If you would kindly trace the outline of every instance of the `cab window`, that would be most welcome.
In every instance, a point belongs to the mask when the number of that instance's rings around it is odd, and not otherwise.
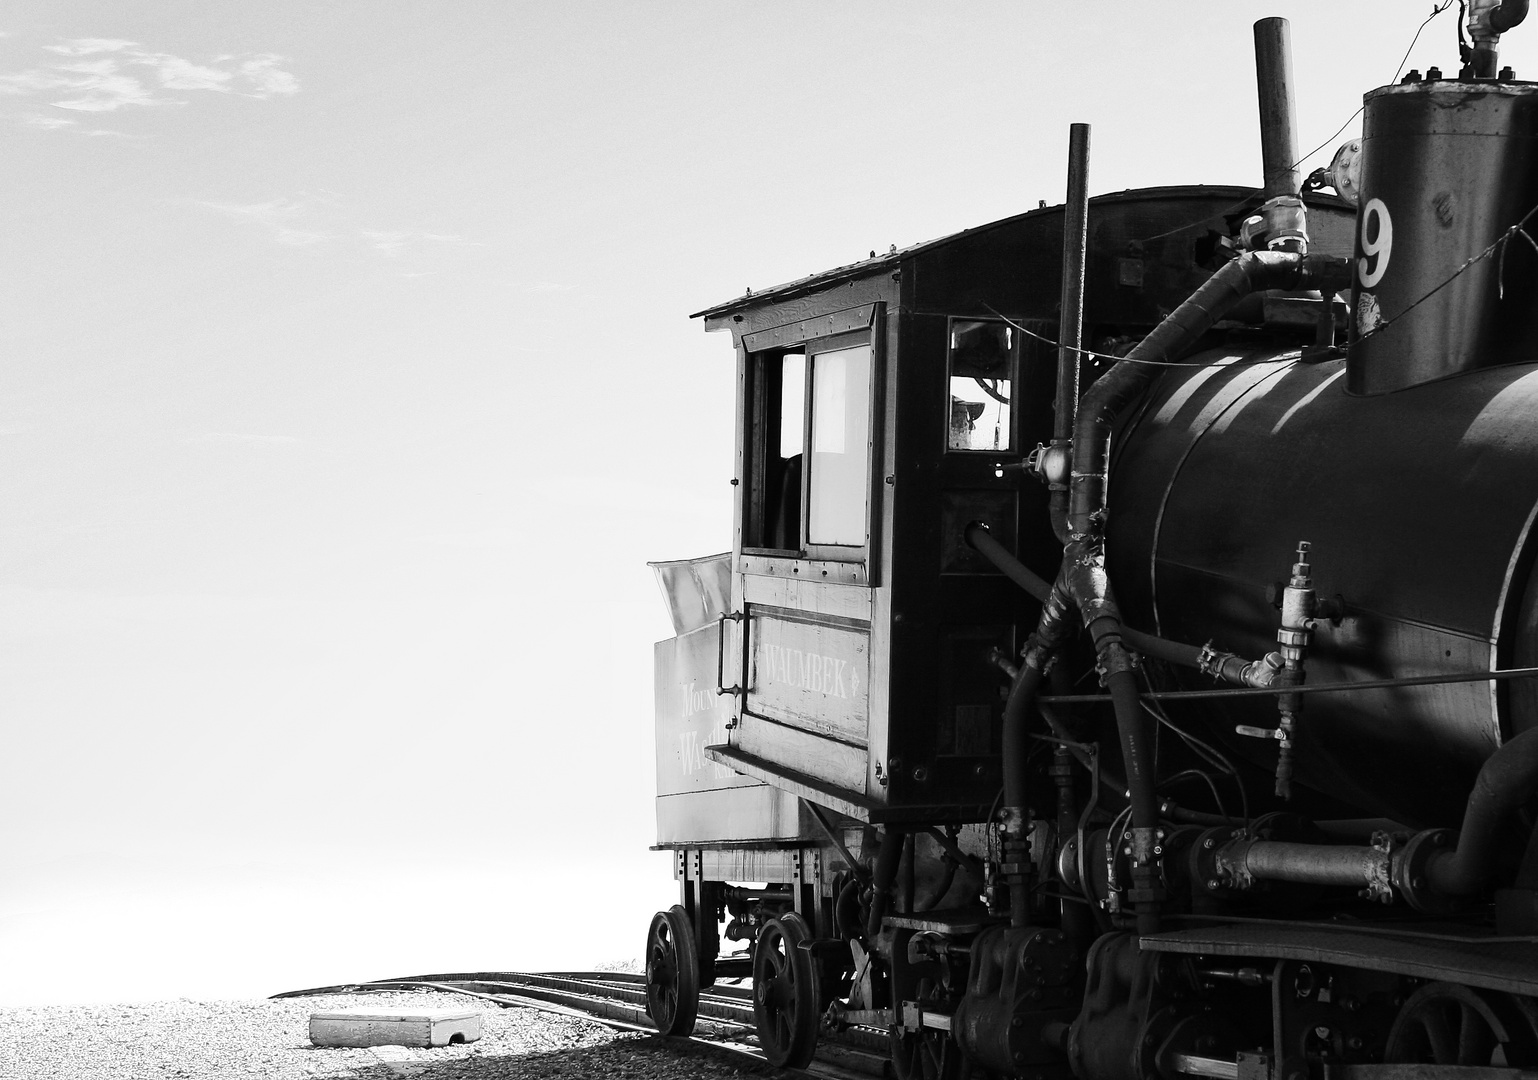
[[[744,547],[838,558],[848,557],[824,548],[864,548],[867,544],[870,492],[872,352],[869,342],[853,343],[843,340],[753,354],[751,358],[750,468],[745,519]]]
[[[950,324],[949,349],[949,418],[947,444],[948,450],[997,452],[1013,450],[1012,421],[1012,399],[1017,342],[1015,329],[1003,322],[954,319]]]

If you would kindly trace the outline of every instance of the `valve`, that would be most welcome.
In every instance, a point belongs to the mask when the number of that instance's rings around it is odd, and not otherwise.
[[[1283,663],[1276,681],[1282,685],[1301,685],[1305,679],[1304,662],[1307,648],[1311,642],[1318,600],[1313,584],[1308,556],[1311,545],[1306,541],[1299,541],[1290,578],[1282,596],[1281,624],[1277,636]],[[1278,697],[1280,744],[1276,774],[1275,794],[1280,798],[1290,799],[1294,752],[1302,703],[1301,694],[1285,693]]]
[[[1054,440],[1049,444],[1038,444],[1022,462],[996,466],[997,472],[1020,471],[1032,476],[1052,489],[1066,489],[1070,477],[1072,448],[1071,440]]]
[[[1278,652],[1268,655],[1267,660],[1276,657],[1281,661],[1270,684],[1283,687],[1301,685],[1305,679],[1304,663],[1315,625],[1322,618],[1340,617],[1339,602],[1324,601],[1323,606],[1314,587],[1308,555],[1311,547],[1309,541],[1299,541],[1288,582],[1280,591],[1281,625],[1277,632]],[[1295,748],[1302,705],[1302,695],[1288,692],[1278,696],[1279,723],[1275,730],[1238,724],[1234,731],[1242,736],[1277,740],[1279,748],[1275,777],[1275,795],[1290,800]]]

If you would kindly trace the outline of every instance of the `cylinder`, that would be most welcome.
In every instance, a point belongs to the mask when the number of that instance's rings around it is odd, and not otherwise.
[[[1273,17],[1257,21],[1254,25],[1254,34],[1265,198],[1298,194],[1301,184],[1299,171],[1290,41],[1290,24],[1285,18]]]
[[[1538,254],[1521,236],[1494,251],[1503,234],[1538,204],[1538,86],[1529,84],[1437,81],[1381,87],[1365,96],[1362,191],[1357,234],[1348,389],[1354,394],[1377,394],[1399,390],[1482,367],[1529,359],[1538,342]],[[1527,222],[1530,233],[1538,238],[1538,217]]]

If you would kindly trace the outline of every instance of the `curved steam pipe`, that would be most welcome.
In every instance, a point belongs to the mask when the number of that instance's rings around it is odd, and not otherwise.
[[[1231,683],[1246,686],[1269,685],[1269,680],[1262,682],[1253,672],[1263,668],[1230,654],[1210,653],[1200,647],[1177,642],[1122,626],[1119,633],[1126,644],[1143,655],[1218,676]],[[1037,600],[1044,601],[1053,589],[1051,584],[1035,574],[993,537],[985,523],[975,520],[963,531],[966,541],[1004,575]]]
[[[1106,509],[1106,478],[1113,421],[1119,412],[1133,402],[1161,371],[1162,366],[1189,350],[1226,313],[1253,292],[1271,289],[1318,289],[1328,296],[1351,285],[1351,265],[1348,259],[1316,254],[1258,251],[1244,253],[1222,267],[1087,391],[1080,404],[1074,432],[1069,515],[1070,532],[1075,538],[1097,534]]]
[[[886,913],[890,898],[890,891],[895,879],[902,852],[904,835],[889,827],[883,834],[877,853],[874,870],[871,904],[866,929],[868,938],[873,939],[880,934],[882,920]]]
[[[1499,7],[1490,14],[1490,27],[1498,33],[1504,32],[1514,27],[1522,22],[1528,14],[1529,0],[1503,0]]]
[[[1530,729],[1504,744],[1482,766],[1467,804],[1456,848],[1451,851],[1436,851],[1427,862],[1425,876],[1432,891],[1442,895],[1459,897],[1477,894],[1486,886],[1492,873],[1499,827],[1508,816],[1527,802],[1538,789],[1538,729]]]

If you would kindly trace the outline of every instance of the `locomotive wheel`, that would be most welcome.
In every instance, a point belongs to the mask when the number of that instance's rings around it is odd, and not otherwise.
[[[1538,1017],[1531,1005],[1496,992],[1482,991],[1446,982],[1434,982],[1421,987],[1406,1000],[1390,1029],[1383,1058],[1388,1063],[1521,1067],[1538,1063]]]
[[[649,928],[646,951],[646,987],[647,1011],[662,1035],[688,1036],[694,1029],[698,1009],[700,984],[695,945],[689,918],[683,906],[675,905],[667,911],[655,913]]]
[[[899,1028],[892,1028],[891,1056],[893,1070],[898,1080],[958,1080],[962,1071],[962,1058],[959,1047],[946,1031],[926,1028],[921,1032],[905,1032]]]
[[[818,1032],[818,990],[816,973],[809,953],[797,947],[811,936],[804,920],[798,914],[791,913],[766,921],[758,934],[753,963],[753,998],[755,1019],[760,1046],[770,1063],[778,1067],[800,1068],[811,1062]]]
[[[891,1030],[891,1062],[897,1080],[956,1080],[961,1076],[963,1061],[959,1046],[946,1031],[926,1027],[921,1031],[907,1031],[895,1026]],[[926,1009],[939,1005],[939,1011],[950,1011],[937,993],[933,979],[920,979],[917,988],[917,997]]]

